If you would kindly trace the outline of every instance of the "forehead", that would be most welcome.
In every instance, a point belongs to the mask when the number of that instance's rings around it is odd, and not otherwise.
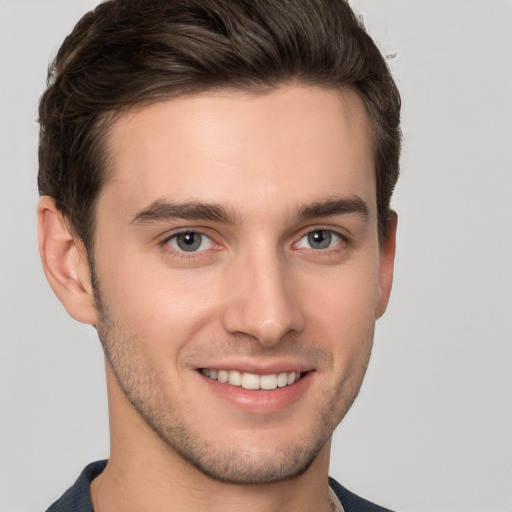
[[[263,208],[271,211],[299,206],[332,195],[357,195],[368,203],[370,211],[375,209],[375,185],[370,126],[364,106],[356,93],[350,90],[336,90],[295,85],[288,85],[269,92],[254,94],[237,91],[219,91],[174,98],[124,114],[114,123],[106,143],[113,175],[99,197],[113,195],[120,213],[136,210],[158,199],[206,201],[229,205],[248,212]]]

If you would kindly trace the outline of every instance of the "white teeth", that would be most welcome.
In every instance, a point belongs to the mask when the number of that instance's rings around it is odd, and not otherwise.
[[[277,385],[277,375],[275,374],[270,374],[268,375],[262,375],[260,378],[260,385],[261,389],[268,390],[272,390],[276,389]]]
[[[234,370],[201,369],[202,374],[214,380],[224,383],[228,383],[234,386],[242,387],[249,390],[256,390],[260,389],[267,390],[273,390],[290,385],[298,381],[301,375],[300,372],[282,372],[278,374],[268,374],[260,375]]]
[[[243,373],[242,378],[242,387],[246,389],[255,390],[259,389],[260,387],[260,377],[257,375],[249,373]]]
[[[284,373],[279,373],[277,377],[277,386],[280,387],[285,387],[288,383],[288,374],[283,372]]]
[[[228,383],[234,386],[241,386],[242,384],[242,376],[241,372],[234,370],[233,371],[229,371],[228,376]]]

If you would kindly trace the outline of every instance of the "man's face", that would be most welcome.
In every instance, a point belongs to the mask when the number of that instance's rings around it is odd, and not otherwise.
[[[392,258],[378,244],[374,172],[368,120],[357,94],[313,87],[287,86],[259,95],[227,91],[172,99],[122,115],[110,132],[108,142],[113,174],[98,198],[94,258],[100,296],[97,328],[112,369],[110,387],[123,391],[112,407],[114,416],[134,407],[145,420],[146,435],[162,438],[171,450],[207,474],[224,481],[262,483],[288,478],[305,470],[321,450],[328,448],[330,436],[358,393],[370,355],[375,321],[385,308],[390,286]]]

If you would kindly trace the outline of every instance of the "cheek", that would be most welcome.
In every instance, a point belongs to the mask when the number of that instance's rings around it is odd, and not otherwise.
[[[122,322],[125,329],[155,348],[162,348],[175,350],[188,341],[215,316],[217,294],[213,275],[198,275],[198,272],[172,272],[167,268],[144,272],[142,265],[136,270],[125,272],[119,269],[112,273],[113,279],[101,283],[101,288],[116,323]]]
[[[375,313],[379,299],[379,293],[377,265],[355,265],[350,268],[340,268],[321,279],[322,286],[309,286],[307,292],[303,293],[305,300],[303,308],[308,312],[308,325],[311,333],[320,333],[324,344],[329,344],[334,358],[334,362],[341,370],[356,366],[366,367],[372,345],[375,323]]]
[[[318,275],[311,279],[309,275],[302,283],[302,296],[306,299],[308,304],[307,308],[317,316],[322,317],[325,324],[335,326],[343,331],[357,331],[359,326],[365,330],[365,326],[375,324],[375,311],[379,301],[378,263],[371,261],[366,264],[363,262],[350,266],[331,269],[322,275]]]

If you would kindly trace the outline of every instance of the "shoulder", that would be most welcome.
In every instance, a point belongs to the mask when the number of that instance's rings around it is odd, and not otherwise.
[[[332,478],[329,478],[329,484],[337,496],[343,506],[345,512],[391,512],[390,510],[374,504],[356,495],[349,491]]]
[[[107,461],[103,460],[89,464],[82,472],[74,484],[54,503],[48,508],[46,512],[93,512],[89,489],[90,482],[102,472],[106,465]]]

